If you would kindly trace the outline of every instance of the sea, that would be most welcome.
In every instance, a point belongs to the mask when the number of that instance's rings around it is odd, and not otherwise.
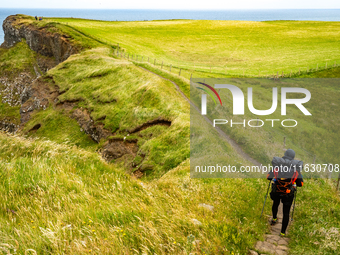
[[[7,16],[17,14],[24,14],[33,16],[54,17],[68,17],[90,19],[112,21],[134,21],[157,20],[180,19],[209,20],[236,20],[257,21],[280,20],[300,20],[323,21],[340,21],[340,9],[284,9],[277,10],[273,9],[259,10],[145,10],[134,10],[130,9],[128,10],[118,9],[114,10],[86,9],[4,9],[0,8],[0,19],[1,25]],[[2,29],[0,29],[0,45],[4,39],[4,34]]]

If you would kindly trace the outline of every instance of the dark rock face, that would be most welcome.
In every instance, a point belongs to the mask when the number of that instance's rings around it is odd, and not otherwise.
[[[19,126],[9,122],[7,122],[3,120],[4,121],[0,121],[0,130],[5,131],[10,133],[14,133],[18,130]]]
[[[95,124],[91,117],[89,112],[85,109],[81,109],[77,108],[72,114],[72,118],[76,119],[79,125],[84,132],[89,135],[95,142],[99,143],[102,138],[104,138],[104,139],[110,135],[112,135],[112,133],[105,129],[104,129],[103,125]]]
[[[78,50],[75,46],[71,44],[66,35],[61,35],[58,33],[52,33],[48,31],[45,27],[39,28],[29,24],[14,25],[18,18],[17,16],[8,16],[3,23],[3,28],[5,35],[5,40],[1,47],[8,48],[19,42],[23,39],[26,39],[26,41],[31,50],[39,53],[44,56],[50,57],[54,57],[57,64],[62,62],[66,60],[69,56],[78,52]]]
[[[20,109],[21,121],[21,125],[24,125],[30,118],[31,113],[35,110],[39,110],[40,109],[45,110],[51,102],[53,104],[59,95],[58,88],[53,88],[52,86],[48,85],[40,78],[34,80],[32,84],[27,93],[23,95],[23,99],[22,104]]]

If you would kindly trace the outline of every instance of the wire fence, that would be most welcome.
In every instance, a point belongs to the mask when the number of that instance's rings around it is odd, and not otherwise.
[[[310,67],[306,67],[302,68],[300,67],[298,71],[292,71],[286,73],[283,71],[270,74],[264,74],[259,70],[257,76],[252,70],[250,75],[245,69],[240,73],[236,73],[228,72],[228,68],[226,67],[207,65],[209,66],[201,66],[194,64],[194,66],[190,66],[186,65],[182,66],[175,64],[169,63],[163,60],[152,57],[135,54],[131,54],[117,44],[114,48],[114,55],[118,57],[125,58],[129,60],[143,63],[147,63],[155,67],[168,72],[189,78],[188,77],[192,78],[196,74],[201,75],[199,74],[215,75],[213,76],[219,75],[224,77],[228,77],[233,76],[233,77],[256,78],[254,77],[263,78],[270,78],[275,79],[296,77],[318,71],[330,69],[335,68],[340,66],[335,60],[331,65],[327,60],[323,65],[316,64],[316,66],[312,68]]]

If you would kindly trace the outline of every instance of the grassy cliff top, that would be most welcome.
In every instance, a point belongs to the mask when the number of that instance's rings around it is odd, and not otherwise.
[[[149,57],[165,64],[196,71],[196,75],[203,75],[210,72],[212,66],[212,73],[235,75],[242,75],[244,71],[247,76],[266,75],[284,71],[284,73],[295,72],[312,68],[324,66],[328,61],[328,66],[332,66],[336,60],[339,65],[340,59],[339,39],[340,31],[340,22],[304,21],[270,21],[264,22],[242,21],[181,20],[118,22],[101,21],[78,19],[54,18],[49,20],[70,26],[102,41],[114,45],[118,44],[130,54],[144,56],[144,60]]]

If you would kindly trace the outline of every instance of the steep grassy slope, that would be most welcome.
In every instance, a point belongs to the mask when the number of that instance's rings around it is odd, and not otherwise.
[[[61,91],[67,91],[58,98],[62,102],[79,100],[77,106],[89,109],[93,121],[103,123],[105,129],[113,133],[115,137],[125,137],[138,139],[139,150],[137,154],[146,156],[143,163],[153,170],[158,175],[162,174],[176,166],[184,160],[189,157],[189,106],[170,82],[165,81],[135,66],[129,62],[113,58],[111,49],[106,48],[97,48],[71,57],[66,61],[48,72],[48,76],[57,84]],[[158,125],[142,130],[140,134],[132,131],[140,126],[155,119],[161,119],[171,122],[171,127]]]
[[[43,140],[28,140],[18,137],[10,137],[0,132],[0,174],[1,178],[0,193],[0,226],[1,250],[22,253],[32,248],[39,254],[113,254],[137,254],[141,253],[174,254],[186,254],[192,252],[198,254],[235,253],[245,254],[257,238],[260,238],[266,229],[266,224],[258,218],[261,205],[258,201],[258,196],[264,196],[264,183],[259,180],[194,180],[189,178],[189,162],[185,161],[177,168],[169,172],[160,179],[149,183],[143,183],[123,174],[123,170],[101,160],[98,154],[65,145]],[[200,207],[200,203],[214,205],[213,211]]]
[[[340,60],[339,55],[339,22],[299,21],[272,21],[264,22],[230,21],[185,20],[133,22],[111,22],[75,19],[50,19],[57,22],[65,23],[101,40],[115,45],[119,43],[130,55],[144,56],[144,62],[150,56],[152,64],[155,58],[159,64],[163,61],[168,65],[180,66],[184,68],[209,72],[212,65],[212,72],[234,75],[242,75],[244,70],[246,75],[261,75],[273,74],[278,71],[288,73],[292,70],[294,72],[308,68],[315,68],[317,64],[324,66],[327,60],[329,66]]]

